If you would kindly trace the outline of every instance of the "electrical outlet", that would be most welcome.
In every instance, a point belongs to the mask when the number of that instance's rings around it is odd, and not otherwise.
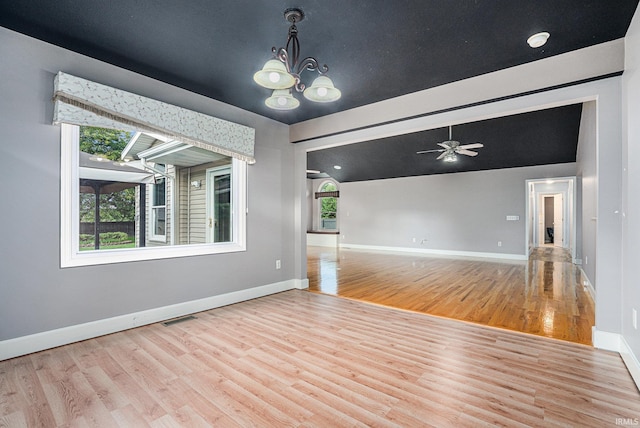
[[[589,264],[588,263],[588,256],[585,256],[585,265]]]
[[[632,322],[634,329],[637,329],[637,311],[634,307],[632,310]]]
[[[275,268],[277,269],[281,269],[281,259],[280,261],[279,259],[275,261]]]
[[[498,241],[497,246],[500,247],[502,246],[502,241]]]
[[[414,236],[414,238],[412,238],[412,242],[415,243],[417,242],[417,240]]]

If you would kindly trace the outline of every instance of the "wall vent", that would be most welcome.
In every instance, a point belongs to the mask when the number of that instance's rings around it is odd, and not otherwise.
[[[162,323],[165,326],[170,326],[181,322],[188,321],[193,319],[197,319],[196,318],[195,316],[188,315],[190,316],[186,316],[170,320],[166,321]]]

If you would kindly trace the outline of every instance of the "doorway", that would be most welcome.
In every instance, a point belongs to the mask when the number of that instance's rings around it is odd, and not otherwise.
[[[542,199],[538,205],[539,210],[538,214],[539,222],[539,232],[541,235],[538,241],[540,246],[560,247],[565,249],[564,228],[564,199],[562,193],[552,194],[553,195],[541,194],[538,196]]]
[[[557,178],[534,180],[527,180],[527,200],[526,251],[529,256],[535,248],[546,247],[564,248],[570,252],[574,264],[576,260],[576,199],[575,195],[576,177],[562,177]]]

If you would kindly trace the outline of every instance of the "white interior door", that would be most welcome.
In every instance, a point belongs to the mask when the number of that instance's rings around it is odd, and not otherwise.
[[[538,219],[537,222],[538,224],[536,236],[537,236],[537,241],[534,246],[540,246],[544,245],[545,241],[545,235],[546,231],[545,228],[545,224],[544,195],[540,194],[538,197],[537,209],[538,207],[537,214]]]
[[[554,246],[559,247],[564,247],[564,240],[563,233],[564,225],[563,194],[555,194],[554,197],[554,220],[553,224],[554,236]]]

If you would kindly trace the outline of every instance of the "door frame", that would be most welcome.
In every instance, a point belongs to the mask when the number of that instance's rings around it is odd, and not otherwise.
[[[564,228],[563,239],[563,247],[569,249],[571,253],[573,262],[576,263],[576,257],[577,245],[576,241],[577,235],[577,180],[575,176],[572,177],[553,177],[541,179],[532,179],[526,180],[526,201],[525,254],[529,255],[539,242],[538,214],[540,201],[542,200],[541,195],[551,195],[562,193],[563,195]]]
[[[231,222],[235,222],[234,215],[234,202],[232,170],[232,166],[230,165],[217,166],[219,167],[207,168],[205,171],[206,188],[205,203],[205,243],[214,243],[215,229],[215,223],[217,220],[215,217],[215,210],[213,206],[215,203],[215,185],[214,181],[217,176],[228,174],[231,176],[231,189],[230,189],[232,201]],[[231,238],[230,242],[234,242],[234,229],[232,225],[231,230]]]

